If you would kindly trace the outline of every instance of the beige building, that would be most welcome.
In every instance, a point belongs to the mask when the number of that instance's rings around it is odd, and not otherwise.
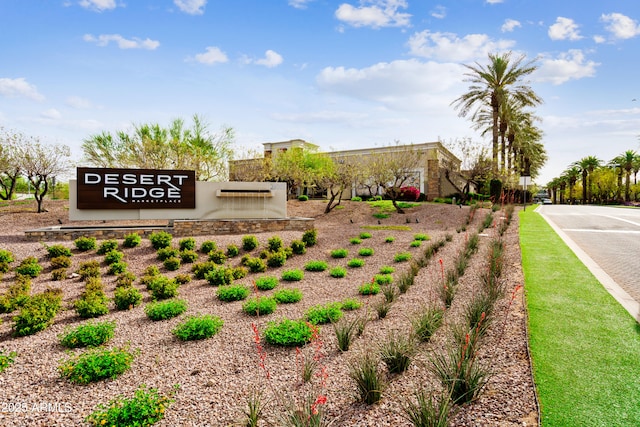
[[[414,171],[414,178],[410,185],[414,186],[426,195],[427,201],[439,197],[444,197],[461,191],[464,185],[464,181],[460,174],[460,160],[439,142],[429,142],[418,144],[411,144],[411,148],[420,158],[418,165]],[[229,168],[231,181],[241,181],[260,180],[259,177],[264,177],[268,164],[268,160],[287,150],[299,148],[317,151],[319,146],[300,139],[285,141],[263,143],[264,149],[264,158],[267,162],[256,159],[238,160],[230,162]],[[345,159],[352,157],[356,159],[363,159],[373,154],[383,154],[406,149],[407,145],[392,145],[388,146],[328,152],[329,156],[336,158]],[[364,187],[358,187],[354,184],[350,195],[343,196],[369,195],[369,189]]]

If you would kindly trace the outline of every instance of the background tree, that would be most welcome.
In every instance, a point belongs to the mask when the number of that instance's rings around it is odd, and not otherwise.
[[[587,156],[573,163],[573,165],[579,168],[581,172],[582,178],[582,203],[585,204],[591,201],[591,183],[590,176],[594,171],[596,169],[601,166],[602,162],[601,160],[594,156]]]
[[[319,176],[317,181],[320,188],[326,188],[328,202],[324,212],[328,213],[341,203],[342,197],[345,190],[350,189],[356,180],[358,171],[358,165],[353,162],[353,159],[346,156],[331,158],[327,156],[328,160],[323,168],[323,173]]]
[[[576,166],[572,166],[563,172],[562,176],[566,181],[569,188],[569,198],[570,204],[575,204],[574,189],[578,179],[580,177],[581,173],[580,169]]]
[[[315,188],[320,177],[325,173],[325,168],[330,164],[325,157],[314,150],[311,150],[300,147],[293,147],[285,151],[272,154],[272,169],[270,175],[279,181],[283,181],[287,183],[289,194],[295,195],[299,194],[305,194],[309,188]]]
[[[167,127],[163,127],[158,124],[146,124],[136,125],[132,134],[120,130],[114,134],[106,132],[92,136],[84,140],[82,146],[84,158],[88,163],[100,167],[158,169],[177,169],[194,170],[199,181],[219,181],[228,179],[228,163],[233,155],[232,145],[235,138],[233,128],[223,126],[218,133],[211,133],[207,125],[199,115],[193,115],[192,126],[188,129],[182,119],[176,119]]]
[[[68,146],[64,145],[43,145],[36,138],[28,144],[22,145],[20,152],[23,171],[29,181],[33,187],[34,197],[37,203],[37,213],[43,212],[43,201],[50,188],[50,183],[52,179],[67,172],[70,166],[69,160],[70,156],[70,150]]]
[[[470,191],[471,183],[475,182],[479,188],[483,188],[485,184],[490,179],[492,168],[491,158],[487,147],[481,143],[474,142],[471,138],[459,138],[444,145],[461,160],[460,169],[460,173],[465,180],[465,185],[462,192],[464,195],[468,195]]]
[[[255,149],[249,149],[234,152],[234,158],[229,165],[229,179],[233,181],[263,182],[272,179],[271,175],[272,167],[272,162],[270,157],[265,157],[263,151]]]
[[[619,177],[618,181],[620,188],[622,183],[622,176],[624,173],[625,179],[625,201],[630,203],[630,197],[631,171],[633,170],[635,162],[637,161],[638,155],[634,150],[628,150],[623,153],[610,161],[610,164],[618,169],[619,173]]]
[[[20,178],[22,170],[20,159],[20,147],[26,145],[30,144],[29,139],[22,134],[15,132],[10,132],[0,128],[0,199],[5,200],[11,200],[13,196],[19,178]]]

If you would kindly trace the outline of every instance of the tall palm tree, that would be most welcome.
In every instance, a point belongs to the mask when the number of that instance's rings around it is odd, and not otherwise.
[[[566,181],[569,186],[569,200],[570,204],[575,204],[574,193],[574,188],[577,181],[581,174],[581,170],[576,166],[572,166],[565,170],[562,175]]]
[[[628,150],[611,160],[611,164],[619,168],[619,183],[621,186],[621,177],[624,170],[624,172],[626,181],[625,186],[625,201],[630,203],[630,179],[631,171],[633,170],[634,164],[637,160],[638,154],[633,150]]]
[[[523,78],[535,71],[537,67],[532,60],[522,65],[525,55],[521,56],[515,60],[511,61],[511,52],[500,54],[489,54],[489,64],[484,66],[476,62],[475,65],[465,65],[470,72],[465,73],[470,84],[469,91],[452,102],[459,111],[459,116],[465,117],[472,111],[471,121],[476,122],[482,112],[483,108],[489,107],[491,112],[492,150],[493,171],[496,176],[498,172],[498,160],[500,125],[499,119],[500,115],[500,109],[509,93],[521,106],[534,106],[539,104],[543,101],[537,95],[526,83],[520,82]]]
[[[585,204],[591,201],[591,175],[593,171],[602,165],[602,160],[601,160],[594,156],[587,156],[573,163],[572,166],[576,166],[581,170],[582,178],[583,193],[582,198],[583,199],[582,203]]]

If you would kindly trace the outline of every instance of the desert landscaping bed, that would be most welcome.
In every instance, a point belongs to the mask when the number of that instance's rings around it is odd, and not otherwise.
[[[445,312],[444,323],[427,343],[422,343],[405,373],[385,375],[388,381],[380,401],[370,406],[358,401],[355,382],[349,377],[349,364],[365,352],[374,350],[391,335],[407,335],[411,330],[411,315],[424,305],[441,301],[438,289],[445,269],[453,268],[458,256],[491,209],[478,209],[463,232],[470,208],[426,203],[378,221],[373,215],[376,210],[363,202],[343,202],[344,207],[323,215],[322,201],[288,202],[289,216],[314,217],[319,241],[302,255],[293,255],[284,266],[249,275],[235,282],[250,285],[256,278],[265,275],[280,277],[284,270],[301,269],[311,260],[325,261],[330,268],[340,266],[347,270],[346,278],[330,278],[328,271],[304,271],[304,279],[298,282],[280,282],[277,288],[299,288],[304,298],[296,304],[279,304],[273,314],[256,317],[243,313],[242,301],[223,302],[216,298],[216,288],[197,278],[179,287],[180,297],[188,302],[187,312],[180,317],[154,323],[145,316],[144,307],[151,299],[144,285],[134,284],[145,295],[142,305],[121,312],[111,303],[109,313],[97,319],[116,321],[115,335],[106,347],[127,347],[137,353],[130,369],[116,378],[78,386],[61,377],[58,368],[61,362],[86,350],[65,350],[58,335],[87,321],[78,316],[72,305],[84,290],[84,282],[76,277],[53,282],[44,244],[24,241],[24,230],[68,222],[64,201],[49,201],[47,213],[34,214],[34,206],[9,204],[0,210],[0,248],[12,251],[17,261],[35,255],[44,268],[40,276],[32,280],[31,293],[41,292],[49,286],[62,288],[64,307],[48,329],[26,337],[12,337],[12,313],[0,314],[0,350],[17,353],[15,361],[0,376],[0,425],[27,426],[78,426],[98,406],[120,395],[131,396],[140,385],[156,388],[163,394],[169,394],[177,383],[179,388],[158,426],[242,426],[248,398],[256,389],[264,391],[266,404],[262,425],[279,425],[280,403],[293,401],[309,388],[300,386],[300,358],[317,356],[319,366],[326,374],[322,392],[327,398],[321,409],[334,426],[409,426],[402,409],[420,389],[436,393],[442,388],[429,368],[434,355],[446,351],[452,340],[452,328],[463,315],[465,307],[478,291],[481,273],[486,270],[490,242],[499,238],[497,228],[502,214],[495,211],[493,223],[480,234],[478,252],[471,257],[451,305]],[[515,214],[502,238],[505,249],[501,280],[507,292],[497,303],[494,317],[478,352],[478,362],[492,374],[482,392],[472,403],[455,406],[448,424],[458,426],[537,426],[538,414],[528,353],[517,223]],[[348,298],[361,300],[363,307],[343,314],[347,320],[370,313],[372,319],[347,352],[339,352],[332,325],[321,325],[319,337],[298,354],[296,349],[263,344],[265,368],[261,368],[252,324],[262,333],[268,322],[282,318],[301,319],[310,306],[342,301]],[[410,252],[414,260],[421,258],[429,243],[441,240],[447,242],[416,274],[413,286],[398,296],[384,318],[379,320],[374,308],[384,295],[362,296],[357,291],[385,266],[392,266],[394,281],[410,268],[410,262],[393,262],[397,252]],[[225,323],[220,332],[210,339],[182,342],[170,333],[186,315],[208,314],[219,316]],[[146,238],[138,248],[122,249],[130,271],[140,278],[148,265],[157,265],[167,277],[191,272],[191,266],[185,263],[177,271],[166,271]],[[301,232],[256,233],[260,246],[252,255],[256,255],[275,234],[287,245],[301,237]],[[194,236],[198,247],[204,240],[214,240],[221,249],[232,243],[241,247],[242,235]],[[81,253],[69,241],[66,245],[73,250],[71,272],[84,261],[104,259],[93,251]],[[115,278],[102,263],[102,279],[108,297],[114,297]],[[11,271],[0,280],[0,295],[16,279]],[[350,254],[341,260],[330,256],[331,250],[346,248]],[[410,247],[416,233],[431,237],[419,246]],[[362,258],[366,264],[360,268],[346,267],[351,258]],[[357,245],[349,241],[364,231],[372,235]],[[362,247],[374,249],[370,257],[357,256]],[[238,265],[241,256],[227,260],[229,264]],[[275,291],[259,291],[260,295],[270,295]]]

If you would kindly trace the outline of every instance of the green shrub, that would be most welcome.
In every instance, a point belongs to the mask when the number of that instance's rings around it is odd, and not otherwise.
[[[317,272],[325,271],[328,268],[328,264],[324,261],[320,261],[316,260],[314,261],[310,261],[306,263],[304,267],[306,271]]]
[[[50,260],[52,269],[65,268],[67,268],[71,266],[72,262],[70,257],[64,255],[62,256],[55,257]]]
[[[67,269],[65,268],[57,268],[51,271],[51,277],[53,281],[60,281],[66,279],[67,275]]]
[[[372,237],[371,233],[365,232],[363,232],[359,234],[359,238],[362,239],[368,239]]]
[[[220,249],[216,249],[208,253],[208,259],[219,265],[221,265],[225,263],[227,259],[227,257],[224,251]]]
[[[374,277],[375,282],[380,285],[388,285],[392,283],[393,279],[391,275],[389,274],[376,274]]]
[[[298,195],[298,200],[302,202],[310,200],[308,199],[310,198],[306,195],[300,195],[299,197]]]
[[[147,267],[144,272],[144,275],[152,276],[156,276],[160,274],[160,272],[159,268],[155,265],[151,265]]]
[[[81,296],[81,297],[74,302],[75,309],[78,315],[82,318],[93,318],[101,316],[109,312],[108,305],[108,299],[102,290],[97,291],[85,291]]]
[[[180,252],[180,258],[183,263],[194,263],[198,258],[198,254],[196,251],[187,249]]]
[[[6,273],[10,270],[10,266],[9,263],[0,261],[0,274],[5,273]]]
[[[80,263],[78,270],[75,272],[80,275],[81,279],[86,280],[92,277],[100,277],[100,265],[98,261],[92,260],[93,261],[88,261]]]
[[[150,234],[149,239],[153,248],[156,250],[170,246],[172,241],[173,236],[169,233],[165,231],[158,231]]]
[[[377,212],[373,214],[372,215],[372,216],[378,219],[385,219],[390,217],[390,214],[389,214],[382,212]]]
[[[99,255],[104,255],[109,252],[115,250],[117,250],[118,246],[118,244],[117,240],[111,239],[102,242],[98,248],[97,253]]]
[[[128,248],[133,248],[139,246],[142,240],[141,236],[137,233],[134,233],[136,232],[125,235],[124,238],[123,243],[123,247]]]
[[[305,230],[302,236],[301,240],[305,243],[306,247],[310,247],[315,245],[317,242],[317,229],[314,228],[312,229]]]
[[[169,258],[176,257],[180,256],[180,252],[177,248],[169,247],[165,247],[158,249],[156,252],[157,259],[160,261],[164,261]]]
[[[350,241],[351,244],[354,245],[361,244],[362,242],[363,241],[359,238],[351,238]]]
[[[233,244],[229,244],[228,246],[227,244],[226,253],[227,257],[234,257],[238,255],[239,255],[239,249],[237,245]]]
[[[185,273],[180,273],[182,274],[177,274],[174,278],[175,281],[180,285],[188,283],[191,281],[191,277],[190,275]]]
[[[358,196],[355,196],[350,199],[350,200],[354,202],[361,202],[362,200],[362,198]]]
[[[286,262],[287,258],[287,253],[283,250],[279,250],[275,252],[270,252],[266,259],[266,262],[269,267],[275,268],[283,266]]]
[[[74,240],[74,244],[76,248],[77,249],[82,252],[88,251],[90,250],[94,250],[97,246],[96,238],[94,237],[81,236]]]
[[[415,241],[410,242],[410,247],[420,247],[422,242],[423,241],[417,240],[413,240]]]
[[[305,313],[305,319],[311,323],[315,325],[328,323],[332,323],[336,322],[342,318],[343,314],[341,307],[341,303],[329,303],[324,305],[316,305],[309,308],[307,310]]]
[[[42,266],[38,262],[37,258],[33,257],[26,257],[15,269],[15,273],[33,278],[38,277],[42,270]]]
[[[290,245],[291,249],[294,254],[301,255],[306,253],[306,244],[301,240],[293,240]]]
[[[206,261],[208,262],[203,262],[197,263],[192,266],[192,271],[196,279],[205,279],[206,274],[211,271],[220,267],[217,264],[211,261]]]
[[[276,252],[283,248],[283,243],[282,239],[278,236],[274,236],[270,238],[269,237],[267,244],[268,250],[272,252]]]
[[[244,263],[247,268],[249,268],[249,271],[253,273],[257,273],[266,271],[267,267],[265,261],[257,257],[249,257]]]
[[[135,355],[126,348],[114,348],[110,349],[102,348],[89,349],[84,353],[71,357],[59,365],[58,369],[60,373],[61,377],[65,378],[74,383],[81,384],[87,384],[109,378],[114,379],[129,369]]]
[[[349,268],[358,268],[364,266],[365,262],[364,260],[356,258],[352,258],[354,259],[349,260],[347,264]]]
[[[127,270],[128,265],[126,262],[121,261],[110,264],[108,268],[108,274],[117,275],[123,273]]]
[[[379,271],[380,274],[391,274],[395,271],[395,267],[385,265],[381,267]]]
[[[176,281],[165,276],[157,276],[152,279],[148,285],[151,295],[154,300],[161,300],[168,299],[178,296],[178,291],[179,285]]]
[[[234,279],[233,273],[233,269],[223,266],[219,266],[209,271],[205,274],[205,278],[210,285],[215,286],[219,286],[228,285],[232,283]]]
[[[192,237],[187,237],[179,240],[179,249],[180,251],[191,250],[195,250],[196,246],[196,242],[194,238]]]
[[[336,249],[331,251],[329,255],[333,258],[343,258],[347,257],[348,253],[348,250],[343,248],[339,248],[341,249]]]
[[[107,406],[99,404],[96,411],[93,412],[84,420],[94,426],[136,426],[143,427],[150,426],[163,419],[165,410],[173,401],[170,397],[159,395],[157,389],[152,388],[147,390],[145,385],[141,385],[135,392],[133,398],[125,399],[120,396],[110,401]]]
[[[114,301],[115,305],[118,310],[127,310],[137,306],[141,303],[142,299],[142,295],[138,289],[132,286],[130,287],[120,287],[116,288],[114,295]]]
[[[250,291],[248,287],[244,285],[236,284],[238,285],[228,285],[220,286],[217,290],[217,297],[222,301],[229,302],[243,300],[248,297]]]
[[[50,288],[42,293],[34,295],[28,298],[21,307],[18,315],[13,318],[13,332],[14,336],[24,336],[34,334],[45,329],[50,326],[59,310],[61,309],[63,293],[61,289],[52,289]]]
[[[358,300],[354,298],[347,298],[341,302],[341,309],[344,310],[350,311],[358,309],[362,306],[362,303]]]
[[[402,262],[409,261],[412,257],[410,253],[408,252],[401,252],[396,254],[395,253],[394,260],[396,262]]]
[[[47,249],[48,258],[52,259],[61,256],[71,257],[72,253],[70,249],[63,245],[59,244],[54,244],[56,245],[47,246],[45,245],[46,251]]]
[[[208,254],[212,251],[217,250],[217,243],[211,240],[206,240],[201,244],[200,248],[200,252],[205,253],[203,254]]]
[[[171,257],[164,260],[163,265],[166,269],[170,271],[174,271],[179,269],[181,265],[181,259],[178,257]]]
[[[359,288],[359,293],[362,295],[375,295],[379,293],[380,291],[380,286],[374,281],[371,282],[362,284]]]
[[[242,266],[236,266],[238,267],[233,267],[231,268],[232,276],[234,280],[242,279],[248,275],[248,270],[246,267]]]
[[[107,265],[110,265],[114,263],[120,262],[124,257],[124,253],[117,250],[114,250],[107,252],[104,257],[104,260]]]
[[[273,289],[278,285],[279,281],[277,277],[271,276],[260,276],[262,277],[258,277],[255,281],[255,285],[257,289],[262,290],[269,290]]]
[[[145,313],[150,320],[156,321],[169,319],[177,316],[183,313],[187,310],[187,303],[185,300],[177,299],[172,299],[170,300],[153,302],[146,305],[144,309]]]
[[[334,278],[344,278],[346,275],[346,269],[342,267],[335,267],[330,270],[330,276]]]
[[[189,316],[175,327],[172,332],[177,338],[183,341],[197,340],[209,338],[217,334],[224,324],[223,320],[217,316],[206,314],[204,315],[195,315]]]
[[[430,237],[428,235],[421,233],[417,234],[416,234],[413,236],[414,240],[419,241],[426,241],[430,240]]]
[[[116,288],[121,287],[127,287],[132,286],[136,279],[136,275],[131,272],[126,271],[124,272],[119,274],[117,278],[116,279]]]
[[[389,236],[385,238],[384,242],[387,243],[393,243],[395,240],[395,238],[391,236]]]
[[[0,313],[9,313],[23,306],[28,301],[30,297],[31,281],[30,277],[26,276],[18,275],[15,280],[15,282],[10,285],[5,293],[0,296]]]
[[[311,326],[305,320],[292,320],[284,318],[278,321],[274,321],[268,322],[267,326],[264,332],[265,341],[270,344],[291,347],[300,347],[311,341],[313,333]]]
[[[14,352],[9,352],[8,354],[4,354],[3,350],[0,350],[0,373],[1,373],[12,364],[13,364],[18,353]]]
[[[12,252],[8,250],[4,249],[0,249],[0,263],[4,263],[9,264],[14,262],[14,256]]]
[[[371,256],[375,253],[374,252],[373,248],[361,248],[358,252],[359,255],[362,256]]]
[[[242,246],[243,250],[248,252],[253,250],[258,247],[259,243],[257,237],[253,235],[247,235],[242,237]]]
[[[287,270],[283,271],[281,278],[282,280],[287,281],[299,281],[303,279],[304,278],[304,274],[301,270],[297,269],[290,269],[292,270]]]
[[[72,329],[67,329],[59,336],[61,345],[68,348],[91,347],[96,347],[101,345],[113,338],[116,325],[115,321],[95,322],[90,321]]]
[[[248,314],[257,316],[262,315],[267,315],[272,313],[276,310],[277,304],[273,297],[259,296],[261,297],[255,297],[248,300],[243,304],[242,308],[244,312]]]
[[[280,289],[274,292],[273,296],[277,303],[282,304],[286,304],[295,303],[299,302],[302,298],[302,293],[299,289],[295,288],[286,288],[284,289]]]

